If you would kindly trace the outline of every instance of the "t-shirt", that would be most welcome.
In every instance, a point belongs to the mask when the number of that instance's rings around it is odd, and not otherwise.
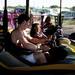
[[[54,27],[53,25],[51,26],[46,28],[44,33],[46,34],[44,35],[53,35],[56,31],[55,25]]]

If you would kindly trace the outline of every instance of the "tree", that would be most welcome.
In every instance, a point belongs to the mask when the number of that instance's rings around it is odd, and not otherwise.
[[[73,11],[75,11],[75,6],[74,6],[70,9]]]
[[[52,5],[52,6],[49,7],[51,8],[58,8],[60,7],[56,5]]]

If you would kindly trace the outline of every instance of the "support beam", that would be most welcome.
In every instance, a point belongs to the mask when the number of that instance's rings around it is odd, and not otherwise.
[[[26,0],[26,14],[29,15],[29,0]]]
[[[61,8],[62,4],[62,0],[60,0],[60,9],[59,20],[59,24],[61,28],[62,26],[61,15],[61,10],[62,6]]]
[[[61,16],[62,18],[61,11],[62,6],[61,8],[62,4],[62,0],[60,0],[60,12],[58,16],[58,24],[61,28],[62,26],[62,19]]]
[[[4,7],[3,20],[3,28],[4,40],[4,46],[6,50],[7,41],[7,37],[8,27],[8,21],[7,8],[7,0],[5,0],[4,4],[5,6]]]
[[[8,22],[7,9],[7,0],[5,0],[4,4],[5,4],[3,16],[3,28],[5,29],[3,29],[5,33],[8,31]]]

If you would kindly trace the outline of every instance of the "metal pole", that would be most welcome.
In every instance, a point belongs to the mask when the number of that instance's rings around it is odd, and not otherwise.
[[[62,6],[61,8],[62,4],[62,0],[60,0],[60,10],[59,19],[59,23],[60,27],[62,27],[61,18],[61,10]]]
[[[26,0],[26,14],[29,15],[29,0]]]
[[[5,0],[4,4],[5,6],[4,7],[3,20],[3,30],[4,38],[4,42],[5,44],[4,45],[6,49],[7,41],[7,37],[8,27],[8,23],[7,10],[7,0]]]
[[[5,0],[5,3],[3,4],[5,4],[3,16],[3,27],[4,29],[3,28],[5,34],[8,30],[8,23],[7,10],[7,0]]]

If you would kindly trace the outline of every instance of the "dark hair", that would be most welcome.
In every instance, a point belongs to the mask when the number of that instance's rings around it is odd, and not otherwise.
[[[27,21],[30,19],[28,15],[24,14],[22,14],[17,18],[18,20],[18,24],[21,24],[24,20]]]
[[[49,29],[48,27],[44,34],[47,36],[49,35],[53,35],[56,31],[56,30],[55,26],[51,26]]]
[[[38,23],[34,23],[33,25],[32,23],[32,27],[30,33],[30,34],[33,38],[37,33],[38,28],[37,27]]]
[[[45,20],[45,23],[50,22],[51,18],[50,16],[47,16]]]

